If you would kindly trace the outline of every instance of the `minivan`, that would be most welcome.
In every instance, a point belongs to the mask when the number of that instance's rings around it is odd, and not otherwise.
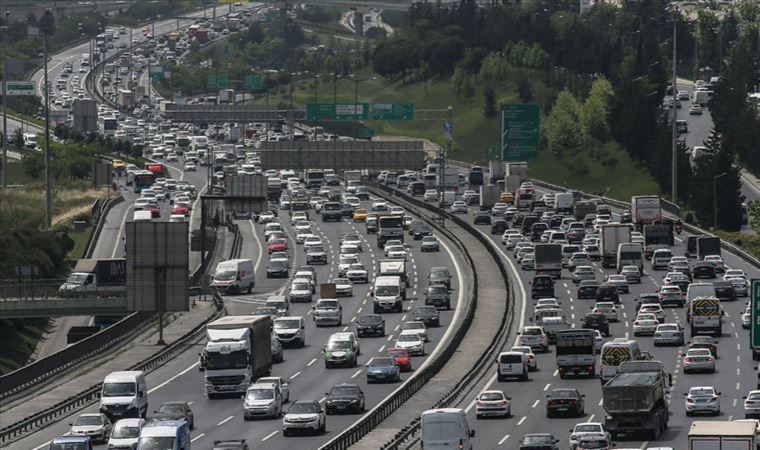
[[[250,293],[255,285],[254,262],[250,259],[235,259],[231,260],[223,261],[217,264],[216,270],[213,276],[212,286],[218,290],[225,293],[238,293],[244,291]]]
[[[528,381],[528,365],[527,367],[528,358],[526,354],[518,351],[509,351],[507,352],[501,352],[498,356],[496,361],[497,365],[497,378],[499,382],[505,381],[509,378],[518,378],[522,381]]]
[[[153,421],[145,425],[141,430],[137,450],[150,450],[159,448],[163,450],[191,450],[190,430],[187,422],[183,420],[168,420],[166,421]]]
[[[471,440],[475,435],[475,430],[470,429],[467,419],[466,413],[463,409],[455,408],[444,408],[424,411],[421,416],[421,447],[427,450],[461,449],[466,450],[473,450],[473,445]]]
[[[140,371],[120,371],[111,373],[105,377],[101,389],[100,412],[106,415],[111,422],[122,418],[133,417],[135,418],[140,417],[145,418],[147,414],[148,400],[148,391],[146,382],[144,372]]]
[[[715,297],[717,298],[714,286],[712,283],[695,282],[688,285],[686,293],[686,299],[687,303],[696,298],[701,297],[708,297],[712,298]]]

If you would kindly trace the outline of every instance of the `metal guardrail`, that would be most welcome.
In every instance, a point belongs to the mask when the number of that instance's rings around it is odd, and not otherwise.
[[[119,196],[104,202],[105,201],[100,200],[98,209],[93,208],[93,216],[97,221],[96,225],[89,237],[83,253],[82,258],[91,258],[94,252],[99,237],[109,211],[117,204],[123,201],[123,196]]]

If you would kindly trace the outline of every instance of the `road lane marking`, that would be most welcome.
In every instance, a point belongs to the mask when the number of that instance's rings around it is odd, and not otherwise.
[[[360,374],[361,374],[362,370],[360,370],[362,369],[358,370],[353,374],[352,374],[351,378],[355,378],[356,377]]]
[[[598,403],[598,407],[599,406],[601,407],[603,403],[603,399],[600,399]]]
[[[550,389],[551,383],[547,383],[543,389],[544,392],[548,391],[549,387]]]
[[[217,424],[217,426],[220,426],[234,418],[235,417],[231,415]]]
[[[205,433],[202,433],[191,439],[191,443],[196,441],[202,437],[205,436]]]
[[[589,417],[587,421],[589,422],[593,422],[594,417],[595,419],[595,414],[593,414],[590,416]]]
[[[502,445],[510,436],[511,435],[507,434],[499,441],[497,445]]]
[[[537,400],[533,403],[532,408],[536,408],[539,405],[540,401],[541,400]]]
[[[290,380],[294,379],[299,376],[302,372],[303,371],[299,371],[295,373],[289,377]]]
[[[279,431],[280,430],[276,430],[274,431],[268,435],[266,437],[262,438],[261,442],[264,442],[276,435]]]
[[[523,416],[518,422],[517,424],[518,426],[523,424],[527,419],[527,416]]]
[[[558,370],[555,369],[555,370],[552,376],[554,377],[558,376]]]
[[[307,367],[308,367],[314,364],[317,360],[315,357],[314,359],[312,359],[308,364],[307,362]]]
[[[154,387],[148,391],[148,394],[152,393],[161,388],[165,386],[181,376],[185,374],[194,368],[198,366],[199,362],[196,362],[182,371],[170,378],[166,381]]]
[[[385,344],[381,346],[378,350],[378,352],[382,352],[385,348],[386,347]]]

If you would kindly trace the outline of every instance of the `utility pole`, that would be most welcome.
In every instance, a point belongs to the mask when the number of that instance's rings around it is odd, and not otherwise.
[[[48,30],[42,30],[43,38],[44,79],[45,99],[45,163],[46,217],[46,225],[49,229],[52,225],[52,194],[51,171],[50,127],[49,112],[50,105],[49,98],[48,67],[47,44],[47,34]]]
[[[672,117],[672,172],[671,176],[672,190],[672,200],[676,205],[678,202],[677,173],[677,129],[676,125],[677,115],[677,109],[676,104],[678,91],[677,86],[677,21],[674,19],[673,26],[673,34],[672,79],[673,90]]]
[[[453,137],[451,134],[453,131],[447,131],[445,127],[445,139],[447,144],[445,150],[444,147],[440,147],[439,154],[438,179],[439,199],[439,220],[442,227],[445,226],[445,208],[444,199],[446,170],[446,160],[447,152],[450,153],[452,145]],[[453,109],[450,105],[448,108],[447,127],[452,128],[452,121]]]
[[[2,68],[3,72],[2,89],[3,124],[2,157],[2,181],[3,189],[7,189],[8,182],[7,167],[7,148],[9,136],[7,122],[7,87],[8,75],[6,59],[7,57],[7,46],[4,46],[4,49],[2,57]],[[5,24],[3,32],[3,42],[6,35],[5,30],[7,30],[10,11],[5,11]]]

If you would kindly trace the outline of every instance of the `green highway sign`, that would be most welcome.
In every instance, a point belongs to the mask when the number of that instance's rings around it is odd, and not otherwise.
[[[210,89],[226,89],[229,85],[228,74],[213,74],[208,76],[207,83],[207,87]]]
[[[412,103],[372,103],[371,120],[392,120],[407,121],[414,120],[414,113],[415,105]]]
[[[540,123],[539,105],[535,104],[509,104],[502,107],[501,115],[501,156],[503,161],[526,161],[538,159]]]
[[[352,103],[308,103],[306,106],[306,121],[342,121],[365,120],[369,119],[369,103],[360,103],[356,104]]]
[[[750,346],[755,351],[760,351],[760,279],[753,279],[751,282],[751,286],[752,294],[750,308],[750,317],[751,321],[750,326]]]
[[[255,91],[262,90],[263,86],[263,82],[261,76],[257,75],[246,75],[244,81],[244,89],[251,91]]]
[[[34,81],[6,81],[5,87],[7,95],[12,96],[30,95],[34,95]]]

